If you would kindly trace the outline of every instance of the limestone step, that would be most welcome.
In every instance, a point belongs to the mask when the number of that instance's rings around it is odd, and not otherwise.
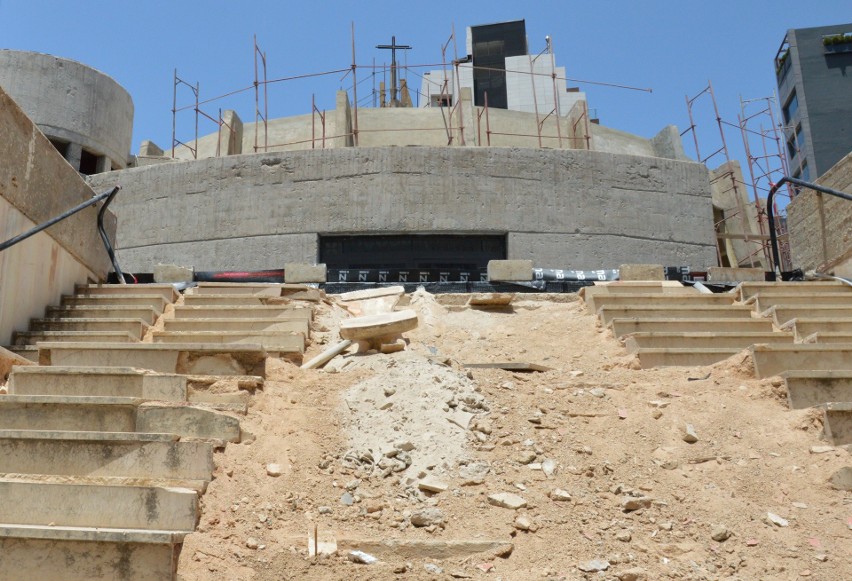
[[[14,367],[9,377],[9,394],[16,395],[99,396],[104,397],[128,397],[141,398],[149,400],[186,401],[187,397],[186,376],[174,374],[156,374],[133,368],[109,367],[26,366]]]
[[[625,347],[629,353],[636,353],[639,349],[680,348],[703,348],[743,349],[757,343],[780,343],[793,344],[793,335],[789,333],[778,332],[756,333],[716,332],[652,333],[634,333],[625,337]]]
[[[18,345],[25,345],[34,344],[40,341],[49,341],[54,342],[69,341],[86,342],[90,341],[109,342],[135,342],[140,339],[128,332],[116,331],[26,331],[26,332],[14,332],[13,342]]]
[[[791,328],[796,334],[801,339],[818,332],[841,333],[852,333],[852,317],[848,318],[825,318],[803,317],[796,317],[796,318],[786,322],[783,328]]]
[[[310,327],[308,320],[288,320],[277,318],[255,319],[227,319],[217,318],[215,319],[163,319],[164,330],[168,332],[184,332],[213,330],[225,332],[241,332],[268,331],[302,333],[309,338]]]
[[[823,332],[819,331],[803,338],[801,342],[808,343],[852,343],[852,332]]]
[[[305,336],[300,333],[290,333],[274,331],[252,331],[248,332],[236,331],[220,331],[155,331],[152,336],[153,342],[158,343],[200,343],[223,344],[242,344],[247,343],[260,345],[266,349],[279,352],[303,353],[305,346]]]
[[[826,437],[833,445],[838,446],[852,444],[852,402],[834,402],[823,405],[824,415],[824,428]]]
[[[30,319],[30,332],[61,331],[128,332],[135,339],[140,339],[148,325],[141,319],[127,318],[76,318],[72,319],[50,318]]]
[[[737,288],[737,293],[741,300],[745,300],[757,294],[764,296],[768,296],[772,294],[803,294],[807,295],[819,293],[832,293],[852,291],[852,288],[838,281],[799,281],[795,282],[745,282],[740,284]]]
[[[636,318],[712,318],[749,319],[753,315],[750,307],[743,305],[728,305],[724,306],[653,306],[643,307],[621,306],[604,306],[598,311],[598,315],[604,324],[608,325],[613,319]]]
[[[852,303],[846,306],[828,305],[791,305],[779,304],[771,307],[762,314],[772,318],[777,326],[783,326],[791,320],[795,318],[823,318],[852,319]]]
[[[264,375],[265,359],[268,355],[276,355],[255,344],[239,344],[223,345],[192,343],[169,344],[153,343],[111,344],[89,343],[54,343],[44,342],[39,344],[39,361],[41,365],[81,366],[90,367],[132,367],[165,373],[197,374],[202,375]],[[282,356],[300,358],[300,354],[278,352]]]
[[[183,302],[187,306],[208,306],[231,305],[264,305],[270,300],[283,302],[287,300],[279,296],[271,296],[244,294],[186,294]]]
[[[8,346],[3,346],[3,348],[25,359],[38,363],[39,359],[39,354],[38,347],[34,345],[10,345]]]
[[[146,325],[151,325],[157,316],[157,312],[152,307],[134,307],[112,306],[51,306],[46,309],[46,318],[59,318],[68,319],[81,318],[85,319],[100,318],[141,319]]]
[[[784,380],[787,388],[789,406],[793,409],[800,409],[814,406],[830,402],[845,402],[852,401],[852,371],[841,371],[829,370],[821,371],[800,370],[796,371],[786,371],[780,374]]]
[[[67,296],[62,297],[61,302],[61,306],[110,306],[133,307],[150,307],[154,309],[158,315],[162,313],[168,303],[163,297],[156,295],[77,295]]]
[[[724,360],[742,351],[741,349],[733,348],[650,348],[648,349],[639,349],[637,353],[642,368],[678,366],[701,366],[710,365]]]
[[[98,579],[145,581],[170,581],[175,580],[181,545],[187,532],[114,528],[25,525],[0,523],[0,579],[8,580],[59,581],[90,581]]]
[[[149,402],[139,406],[136,421],[137,432],[166,433],[178,434],[183,438],[190,438],[228,442],[241,442],[241,431],[239,419],[227,414],[190,405],[170,404]]]
[[[798,370],[852,370],[852,344],[835,343],[837,344],[805,344],[783,345],[756,345],[751,348],[757,378],[763,378],[777,375],[785,371]]]
[[[195,318],[214,319],[219,318],[238,319],[242,318],[255,319],[278,318],[282,320],[297,320],[312,321],[313,309],[288,305],[273,306],[265,305],[257,306],[253,305],[231,306],[180,306],[175,307],[174,319],[181,319]]]
[[[596,284],[593,286],[582,287],[578,292],[579,296],[585,300],[589,297],[608,294],[633,293],[682,294],[698,294],[694,288],[684,285],[677,281],[617,281],[604,284]]]
[[[196,491],[186,489],[133,486],[116,486],[43,483],[0,478],[0,522],[14,524],[86,527],[121,528],[190,532],[194,529],[197,519],[198,499]]]
[[[625,306],[632,305],[645,307],[658,306],[664,307],[673,306],[687,306],[694,307],[732,305],[735,297],[731,294],[704,294],[696,292],[691,293],[666,294],[642,293],[628,293],[608,294],[587,296],[586,301],[587,308],[591,312],[595,312],[603,306]]]
[[[803,294],[778,293],[764,296],[760,294],[755,295],[748,299],[748,304],[754,304],[757,311],[762,312],[767,310],[771,307],[777,305],[820,305],[835,306],[852,305],[852,292],[846,293],[837,293],[821,292],[823,293]]]
[[[277,296],[281,296],[282,288],[283,285],[279,283],[240,283],[218,282],[199,282],[197,286],[193,288],[191,294],[223,294]]]
[[[0,399],[0,425],[3,429],[12,430],[93,431],[114,432],[134,432],[136,428],[137,407],[144,401],[138,398],[116,397],[96,397],[84,396],[78,397],[15,395],[6,395]]]
[[[86,477],[117,477],[159,480],[166,479],[211,481],[213,468],[213,447],[210,443],[197,441],[178,441],[178,436],[171,434],[147,434],[112,432],[10,430],[9,430],[0,430],[0,473]]]
[[[652,318],[648,319],[626,318],[624,319],[613,319],[610,324],[614,334],[618,336],[639,332],[663,332],[667,333],[682,332],[713,332],[764,333],[773,331],[772,321],[768,319],[692,318]]]
[[[118,284],[108,285],[100,285],[93,284],[89,285],[76,285],[74,294],[81,295],[142,295],[142,294],[162,296],[167,302],[174,302],[180,296],[172,284],[146,284],[122,285]]]

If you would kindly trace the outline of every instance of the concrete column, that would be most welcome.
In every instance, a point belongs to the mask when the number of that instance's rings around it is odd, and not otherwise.
[[[222,113],[223,123],[220,133],[220,145],[219,147],[220,155],[236,155],[242,153],[243,128],[243,123],[235,111],[231,110],[227,110]]]
[[[333,140],[334,147],[350,147],[354,146],[354,139],[351,134],[353,129],[352,116],[348,95],[346,91],[338,91],[336,96],[335,123],[335,129],[336,135],[344,135],[346,136]]]
[[[141,142],[141,143],[138,155],[142,157],[159,157],[164,155],[164,151],[157,144],[152,141],[145,140]]]
[[[98,156],[96,163],[96,173],[103,173],[111,171],[112,167],[112,162],[110,158],[106,156]]]
[[[473,97],[471,87],[462,87],[459,96],[460,101],[458,109],[461,119],[457,119],[457,122],[462,122],[464,125],[463,135],[465,144],[469,146],[475,145],[476,133],[476,117],[475,108],[473,105]]]
[[[75,143],[69,143],[66,148],[64,157],[73,168],[77,171],[79,171],[81,162],[82,152],[82,145]]]

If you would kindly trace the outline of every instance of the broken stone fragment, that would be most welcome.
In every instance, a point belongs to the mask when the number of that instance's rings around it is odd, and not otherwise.
[[[536,458],[536,452],[529,450],[527,451],[522,451],[516,459],[518,463],[526,465],[532,463]]]
[[[768,522],[777,526],[782,527],[786,527],[790,524],[787,520],[773,513],[768,512],[766,517]]]
[[[686,424],[683,431],[682,438],[684,442],[692,444],[698,441],[698,437],[692,424]]]
[[[607,560],[596,560],[598,559],[580,563],[577,566],[581,571],[586,572],[594,572],[605,571],[609,568],[610,564]]]
[[[281,476],[283,472],[280,464],[275,463],[271,463],[266,466],[266,474],[272,477],[277,477]]]
[[[437,493],[443,492],[448,489],[448,485],[432,477],[426,477],[418,482],[418,488],[423,491]]]
[[[624,512],[629,512],[650,507],[652,503],[652,498],[644,496],[640,497],[635,497],[627,496],[622,499],[621,505]]]
[[[534,524],[528,517],[521,515],[516,518],[513,524],[514,528],[523,531],[535,532],[537,528]]]
[[[557,488],[550,492],[549,496],[551,500],[561,502],[570,501],[572,498],[570,494],[566,491],[562,489]]]
[[[497,493],[487,496],[488,503],[494,506],[516,510],[527,506],[526,500],[519,496],[512,493]]]
[[[446,519],[444,514],[440,509],[433,507],[429,507],[413,511],[410,518],[411,524],[416,527],[441,526],[443,525]]]
[[[467,486],[478,485],[483,483],[485,478],[490,470],[490,464],[485,461],[474,461],[459,468],[459,476],[461,480],[461,486]]]
[[[541,469],[548,478],[553,476],[556,470],[556,462],[552,459],[544,459],[541,464]]]
[[[723,542],[729,539],[731,535],[731,531],[724,526],[716,526],[711,533],[711,538],[715,541],[719,542]]]

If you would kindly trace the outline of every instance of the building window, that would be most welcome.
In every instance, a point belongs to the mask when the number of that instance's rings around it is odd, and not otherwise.
[[[787,143],[788,153],[788,158],[791,159],[795,158],[802,150],[804,146],[803,133],[801,124],[799,124],[796,129],[795,134],[791,136]]]
[[[797,111],[798,107],[798,102],[797,95],[794,90],[787,103],[783,108],[783,112],[785,123],[789,124],[794,117]]]

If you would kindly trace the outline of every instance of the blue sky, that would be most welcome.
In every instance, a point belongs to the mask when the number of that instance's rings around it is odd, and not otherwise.
[[[352,57],[351,27],[354,22],[358,64],[387,63],[390,54],[373,48],[396,35],[398,42],[414,46],[406,56],[408,64],[441,62],[440,48],[454,28],[463,55],[465,26],[525,18],[531,53],[545,48],[544,35],[552,36],[557,60],[570,78],[654,89],[652,93],[568,81],[584,90],[604,125],[649,137],[670,123],[684,130],[689,126],[684,97],[698,94],[712,81],[723,120],[736,123],[741,98],[769,97],[775,89],[773,59],[787,29],[852,22],[852,9],[848,0],[713,0],[627,0],[510,2],[506,1],[441,3],[372,1],[209,1],[154,0],[132,3],[97,0],[0,0],[0,48],[39,51],[76,60],[109,74],[130,92],[135,106],[133,153],[145,138],[167,149],[172,142],[172,72],[193,83],[198,81],[202,100],[253,84],[253,34],[267,55],[269,79],[348,68]],[[313,92],[320,108],[334,108],[334,91],[351,86],[351,78],[338,74],[307,80],[269,85],[270,118],[309,112]],[[718,148],[719,137],[709,100],[698,100],[695,111],[702,157]],[[203,106],[214,117],[220,109],[235,109],[244,121],[254,120],[254,96],[250,91]],[[192,139],[194,122],[190,112],[178,116],[178,139]],[[726,136],[733,158],[744,159],[740,132],[731,128]],[[363,99],[373,89],[367,68],[359,71],[359,98]],[[201,134],[212,132],[216,126],[201,120]],[[190,92],[181,92],[178,105],[190,103]],[[409,73],[409,86],[419,87],[419,77]],[[684,142],[688,153],[694,154],[691,137]]]

